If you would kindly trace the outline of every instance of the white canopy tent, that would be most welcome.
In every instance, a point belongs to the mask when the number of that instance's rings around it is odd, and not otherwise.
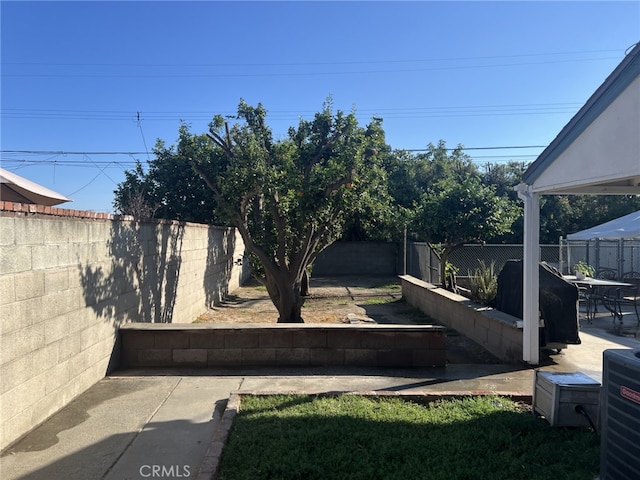
[[[608,278],[623,278],[625,274],[640,271],[640,210],[629,214],[578,232],[567,235],[566,242],[560,241],[566,244],[566,265],[569,272],[576,261],[583,260],[594,267],[596,276]],[[561,271],[563,265],[561,260]]]
[[[621,239],[640,239],[640,210],[602,224],[571,234],[567,235],[567,240],[573,241],[578,240],[586,241],[596,239],[614,240]]]
[[[540,216],[539,200],[541,195],[568,194],[640,195],[640,42],[634,46],[617,67],[523,175],[523,182],[515,187],[520,198],[524,201],[523,316],[523,360],[531,364],[539,364],[539,238]]]

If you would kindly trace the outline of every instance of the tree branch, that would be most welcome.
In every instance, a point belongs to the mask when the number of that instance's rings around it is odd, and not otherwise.
[[[197,163],[192,161],[193,168],[196,172],[205,182],[209,189],[211,189],[217,197],[221,197],[222,195],[221,191],[216,183],[210,179],[208,175]]]
[[[325,151],[335,144],[340,137],[341,133],[340,131],[334,131],[333,135],[327,138],[326,143],[324,143],[316,153],[305,166],[304,175],[304,182],[307,183],[309,179],[311,170],[314,165],[320,161]]]
[[[289,262],[286,257],[286,221],[280,211],[279,204],[279,198],[276,192],[270,189],[271,201],[271,211],[276,225],[277,239],[277,257],[280,264],[283,268],[289,268]]]
[[[235,217],[235,225],[242,237],[246,249],[256,255],[259,259],[265,270],[270,275],[274,275],[277,270],[277,266],[273,263],[271,258],[266,251],[255,242],[248,226],[247,215],[246,208]],[[243,203],[248,204],[249,200],[243,200]]]
[[[219,147],[223,150],[228,158],[231,159],[233,158],[232,145],[229,131],[227,126],[227,137],[226,141],[216,132],[211,128],[209,132],[205,135],[209,138]]]
[[[324,195],[327,197],[332,193],[337,190],[343,185],[347,185],[353,181],[354,171],[355,170],[351,169],[348,174],[344,177],[328,185],[325,189]]]

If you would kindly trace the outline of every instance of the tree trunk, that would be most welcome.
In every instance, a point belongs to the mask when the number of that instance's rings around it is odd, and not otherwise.
[[[301,294],[301,281],[290,281],[288,274],[279,272],[278,279],[271,276],[267,277],[266,285],[269,295],[279,314],[278,323],[304,323],[301,314],[301,309],[304,302],[304,298]]]
[[[306,297],[310,295],[309,285],[310,281],[309,274],[307,269],[305,269],[302,278],[300,292],[301,296]]]

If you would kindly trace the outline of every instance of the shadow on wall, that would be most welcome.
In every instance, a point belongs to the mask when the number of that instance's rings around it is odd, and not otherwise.
[[[111,259],[109,265],[83,265],[79,263],[80,276],[86,305],[91,307],[97,315],[110,320],[117,326],[129,321],[149,323],[171,323],[172,321],[182,260],[182,249],[185,227],[184,223],[157,223],[125,222],[114,220],[111,225],[111,233],[108,243],[108,255]]]
[[[246,276],[244,271],[248,262],[245,262],[243,257],[236,253],[236,241],[235,230],[232,228],[209,228],[206,267],[203,283],[203,287],[206,298],[206,307],[211,308],[219,304],[224,297],[229,293],[229,285],[240,285]],[[236,279],[231,278],[235,271],[240,276]],[[239,267],[234,269],[234,266]]]

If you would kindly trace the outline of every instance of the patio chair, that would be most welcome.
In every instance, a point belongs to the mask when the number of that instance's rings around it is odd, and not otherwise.
[[[614,316],[615,299],[617,296],[617,292],[615,289],[605,288],[588,288],[586,295],[590,298],[588,303],[591,309],[591,316],[587,318],[594,319],[598,311],[598,303],[603,306]],[[606,280],[616,280],[618,275],[617,271],[609,268],[601,268],[596,275],[596,278]]]
[[[631,286],[618,288],[616,298],[616,309],[622,324],[622,311],[623,307],[633,307],[637,320],[636,328],[640,328],[640,315],[639,311],[640,303],[640,272],[628,272],[623,275],[622,281],[631,284]]]
[[[591,324],[596,312],[596,304],[594,301],[593,290],[587,287],[583,286],[577,286],[578,290],[578,299],[579,305],[583,304],[585,309],[586,315],[586,319],[589,324]]]
[[[617,271],[612,269],[604,268],[603,268],[598,271],[596,277],[600,279],[612,280],[616,280],[618,275]]]

